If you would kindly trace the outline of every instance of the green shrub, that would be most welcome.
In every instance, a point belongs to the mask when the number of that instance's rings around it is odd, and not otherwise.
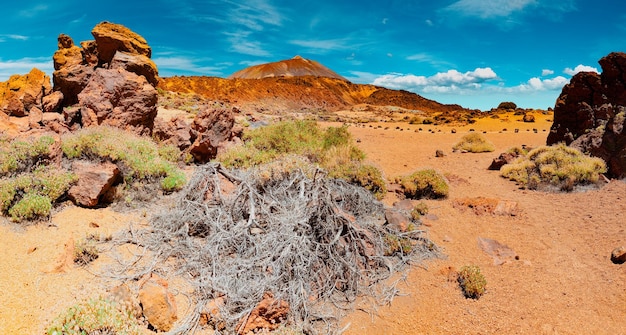
[[[11,178],[0,179],[0,212],[3,214],[9,214],[14,221],[30,220],[40,217],[45,217],[49,215],[54,202],[61,198],[77,180],[76,176],[69,172],[61,170],[60,171],[46,166],[39,166],[31,173],[23,173]]]
[[[52,324],[47,330],[47,335],[76,335],[99,334],[138,335],[143,334],[139,326],[137,321],[130,312],[121,307],[115,302],[102,298],[98,298],[70,307],[66,312],[55,319]]]
[[[63,137],[62,148],[65,155],[70,159],[83,158],[94,160],[100,160],[105,159],[117,163],[123,171],[125,180],[128,184],[135,180],[141,180],[168,179],[161,183],[165,191],[173,191],[181,188],[184,183],[184,176],[174,163],[181,156],[174,147],[160,147],[150,139],[146,138],[113,127],[99,126],[84,129]]]
[[[476,133],[469,133],[471,134],[464,135],[458,143],[453,146],[453,150],[461,150],[474,153],[487,152],[491,152],[495,150],[495,146],[485,138],[482,134]]]
[[[4,141],[0,142],[0,176],[4,175],[30,171],[34,167],[43,163],[42,161],[50,156],[50,148],[54,141],[53,137],[45,135],[35,139]]]
[[[433,169],[425,169],[416,171],[410,175],[396,178],[395,182],[400,184],[406,197],[411,199],[430,198],[443,198],[448,197],[449,187],[445,178]]]
[[[386,193],[386,186],[385,181],[380,170],[372,166],[363,164],[365,156],[362,150],[353,145],[351,136],[346,126],[338,127],[330,127],[324,130],[320,129],[315,121],[296,121],[283,122],[248,131],[244,136],[245,145],[237,146],[218,156],[218,160],[225,166],[231,168],[249,168],[262,165],[288,156],[285,168],[278,167],[269,169],[265,167],[259,172],[264,175],[263,179],[275,173],[284,173],[291,168],[302,167],[302,161],[292,156],[302,156],[307,162],[315,164],[328,171],[330,177],[343,179],[366,188],[374,194],[380,200]]]
[[[458,274],[458,281],[465,297],[470,298],[477,299],[485,293],[486,287],[487,282],[484,276],[481,272],[479,267],[471,265],[472,266],[463,266],[460,270]]]
[[[605,162],[601,158],[590,157],[585,155],[577,149],[569,147],[563,144],[553,146],[544,146],[531,150],[525,157],[521,157],[513,163],[503,166],[500,174],[504,177],[517,182],[523,187],[531,189],[537,189],[543,186],[549,186],[558,187],[562,190],[567,191],[571,191],[575,186],[580,185],[595,183],[599,180],[599,175],[607,171]]]
[[[39,217],[49,216],[52,206],[51,198],[34,193],[28,193],[20,200],[8,210],[8,213],[14,221],[29,220]]]

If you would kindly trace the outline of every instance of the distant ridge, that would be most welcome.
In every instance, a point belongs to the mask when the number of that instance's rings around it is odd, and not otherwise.
[[[230,79],[259,79],[277,77],[293,77],[310,76],[334,78],[346,81],[348,80],[316,61],[307,59],[300,56],[296,56],[291,59],[257,65],[246,68],[236,72],[228,77]]]

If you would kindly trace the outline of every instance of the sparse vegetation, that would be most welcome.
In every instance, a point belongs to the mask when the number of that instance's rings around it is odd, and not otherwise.
[[[486,280],[484,276],[481,272],[479,266],[470,265],[468,266],[463,266],[460,270],[458,274],[458,281],[463,293],[466,298],[478,299],[485,293],[487,284]]]
[[[506,178],[515,181],[523,187],[530,189],[537,189],[547,187],[556,187],[564,191],[569,191],[573,190],[575,186],[596,183],[599,179],[599,174],[606,172],[607,170],[605,162],[601,158],[590,157],[585,155],[577,149],[569,147],[563,144],[553,146],[544,146],[531,150],[526,156],[519,158],[516,162],[503,166],[501,170],[501,175]]]
[[[489,141],[481,134],[477,133],[469,133],[471,134],[464,135],[458,143],[453,146],[453,150],[460,150],[475,153],[487,152],[491,152],[495,150],[495,146]]]
[[[440,198],[444,198],[448,196],[449,188],[447,181],[443,176],[433,169],[425,169],[416,171],[410,175],[406,176],[398,177],[394,180],[402,187],[405,196],[410,199],[431,198],[435,199]]]
[[[14,175],[24,172],[28,172],[35,167],[42,164],[46,164],[51,152],[50,148],[55,142],[54,138],[50,136],[45,135],[36,139],[16,140],[10,141],[0,140],[0,176]]]
[[[180,157],[180,154],[176,155],[173,147],[159,148],[153,141],[116,128],[104,126],[97,126],[83,129],[63,137],[62,146],[63,153],[70,159],[83,158],[94,160],[109,160],[118,164],[123,173],[126,182],[130,183],[135,180],[155,181],[160,179],[163,190],[169,192],[181,189],[185,182],[185,177],[172,161],[176,157]]]
[[[80,335],[103,334],[136,335],[143,334],[136,320],[131,313],[112,301],[102,298],[98,298],[72,306],[67,311],[56,318],[46,332],[49,335]]]
[[[88,236],[83,239],[79,240],[75,243],[74,254],[74,263],[81,266],[87,265],[99,257],[99,253],[96,246],[96,238],[93,236]]]
[[[410,213],[412,219],[416,221],[420,219],[421,216],[427,214],[428,212],[428,207],[426,203],[422,201],[421,201],[413,207]]]
[[[264,164],[288,155],[296,155],[304,157],[308,162],[316,164],[329,172],[330,177],[343,179],[366,188],[374,194],[377,198],[381,199],[387,191],[384,179],[380,170],[373,166],[362,163],[366,155],[361,150],[352,144],[352,138],[346,127],[331,127],[322,130],[314,121],[305,121],[297,120],[279,123],[248,131],[244,135],[245,145],[235,147],[217,158],[227,167],[240,168],[248,168]]]

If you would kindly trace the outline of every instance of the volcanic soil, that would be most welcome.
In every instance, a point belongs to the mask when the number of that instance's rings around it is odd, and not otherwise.
[[[626,265],[615,265],[610,260],[610,253],[616,247],[626,244],[626,182],[612,180],[600,189],[568,193],[551,193],[519,189],[513,182],[501,178],[498,171],[486,170],[493,158],[510,147],[525,145],[532,147],[544,144],[551,123],[546,116],[537,115],[537,123],[527,124],[510,117],[510,121],[485,118],[470,126],[455,127],[455,134],[451,127],[400,123],[370,123],[349,128],[370,161],[379,166],[388,178],[409,173],[419,168],[432,167],[445,174],[450,182],[450,197],[444,200],[426,200],[430,213],[422,220],[430,238],[443,250],[443,259],[430,260],[407,269],[406,279],[399,284],[400,294],[387,306],[373,307],[364,302],[358,303],[357,309],[341,322],[348,334],[624,334],[626,329]],[[135,228],[145,223],[156,206],[123,212],[108,209],[82,209],[70,205],[55,213],[49,221],[24,227],[4,220],[0,224],[0,334],[41,334],[53,318],[80,300],[105,293],[117,280],[101,275],[112,256],[111,250],[103,250],[99,259],[86,268],[64,263],[66,245],[72,237],[78,239],[88,234],[112,235],[132,224]],[[478,265],[487,279],[487,291],[479,300],[465,299],[460,290],[454,273],[464,265]],[[453,205],[456,199],[482,197],[517,202],[520,211],[514,216],[479,212]],[[496,145],[496,152],[479,154],[452,152],[451,148],[471,128],[483,134]],[[519,257],[499,263],[479,247],[478,237],[496,240],[512,249]],[[176,297],[180,313],[185,313],[188,300],[181,293]],[[383,202],[390,205],[398,199],[390,192]],[[445,157],[434,157],[437,149],[444,150]]]

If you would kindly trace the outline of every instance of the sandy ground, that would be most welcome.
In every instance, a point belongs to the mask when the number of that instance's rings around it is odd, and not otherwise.
[[[626,182],[613,181],[600,190],[563,194],[521,190],[513,183],[500,177],[498,172],[485,169],[497,154],[513,146],[536,146],[544,144],[550,124],[541,114],[536,124],[525,124],[513,118],[507,121],[483,119],[474,125],[455,128],[457,133],[451,133],[451,127],[445,127],[384,123],[349,127],[370,160],[381,168],[388,177],[409,173],[419,168],[432,167],[449,176],[451,187],[449,200],[426,201],[434,217],[425,220],[431,238],[442,248],[446,256],[409,269],[407,280],[399,286],[403,295],[373,312],[370,306],[363,305],[344,320],[348,334],[626,334],[626,265],[614,265],[609,259],[612,248],[626,244]],[[105,292],[115,281],[95,275],[107,260],[107,252],[87,268],[70,267],[64,272],[51,272],[63,257],[65,245],[71,237],[78,239],[88,234],[109,235],[133,223],[142,222],[141,213],[117,213],[110,209],[87,210],[70,206],[53,215],[51,221],[25,227],[4,220],[0,222],[0,334],[41,334],[51,319],[79,300]],[[454,199],[481,196],[518,202],[522,212],[516,216],[479,215],[452,207]],[[478,300],[465,299],[450,272],[468,264],[478,265],[487,278],[487,293]],[[482,133],[497,146],[496,152],[482,154],[452,153],[451,147],[471,128]],[[478,247],[477,237],[492,238],[512,248],[519,256],[519,260],[500,265]],[[446,157],[435,158],[436,149],[444,150]],[[397,199],[390,193],[384,202],[391,204]]]

